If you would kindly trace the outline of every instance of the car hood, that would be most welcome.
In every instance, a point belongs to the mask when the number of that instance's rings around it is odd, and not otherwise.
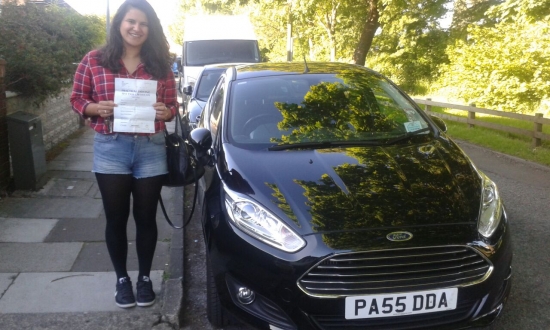
[[[480,205],[481,179],[471,161],[452,141],[440,137],[427,143],[408,145],[356,147],[312,150],[287,150],[283,151],[249,150],[225,143],[218,167],[227,188],[248,195],[286,222],[301,235],[317,233],[334,233],[357,232],[361,230],[406,230],[410,228],[426,228],[442,226],[468,228],[477,223]]]

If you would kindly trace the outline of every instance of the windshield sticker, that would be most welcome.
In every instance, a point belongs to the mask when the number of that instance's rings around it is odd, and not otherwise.
[[[407,117],[410,121],[414,121],[415,118],[416,120],[418,115],[417,112],[413,109],[404,109],[405,112]]]
[[[405,128],[407,132],[413,132],[422,129],[422,127],[420,121],[410,121],[412,122],[408,122],[404,123]]]

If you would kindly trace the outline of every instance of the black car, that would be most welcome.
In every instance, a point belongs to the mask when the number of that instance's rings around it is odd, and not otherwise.
[[[198,206],[201,210],[206,248],[207,286],[207,315],[213,325],[222,326],[233,316],[260,329],[458,329],[489,325],[500,314],[510,291],[512,251],[507,215],[495,183],[479,170],[446,133],[446,126],[440,119],[426,115],[404,92],[382,75],[361,66],[335,63],[263,63],[230,68],[220,77],[206,105],[197,128],[190,132],[190,143],[194,146],[196,159],[206,170],[198,184]]]
[[[192,130],[197,127],[198,119],[207,100],[220,75],[232,64],[221,64],[219,65],[208,65],[203,68],[198,76],[197,80],[193,86],[189,85],[184,87],[183,92],[189,99],[185,110],[184,119]]]

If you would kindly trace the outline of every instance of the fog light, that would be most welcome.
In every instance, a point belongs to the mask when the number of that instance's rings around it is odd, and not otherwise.
[[[255,297],[255,293],[251,290],[245,287],[240,287],[237,296],[238,301],[242,304],[246,305],[251,303],[254,301]]]

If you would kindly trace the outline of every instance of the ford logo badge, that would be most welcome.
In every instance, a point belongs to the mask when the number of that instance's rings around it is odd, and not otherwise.
[[[386,238],[391,241],[401,242],[402,241],[406,241],[412,239],[413,235],[412,233],[404,231],[397,231],[399,232],[394,232],[387,234]]]

